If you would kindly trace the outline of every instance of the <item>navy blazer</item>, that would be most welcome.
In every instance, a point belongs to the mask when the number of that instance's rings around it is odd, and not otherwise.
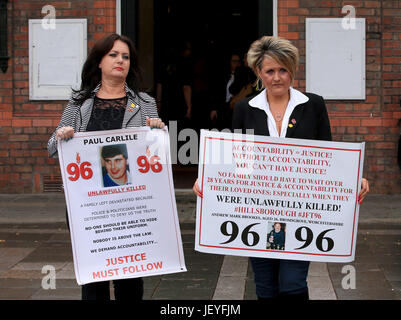
[[[311,93],[304,93],[309,99],[308,101],[295,107],[290,117],[289,124],[293,124],[291,120],[295,119],[293,126],[287,128],[286,137],[293,138],[331,141],[332,138],[328,113],[323,99],[321,96]],[[246,98],[238,102],[234,108],[232,123],[232,129],[242,129],[242,133],[246,134],[246,129],[254,129],[254,134],[269,136],[267,116],[266,112],[258,108],[250,106],[249,101],[256,95]]]

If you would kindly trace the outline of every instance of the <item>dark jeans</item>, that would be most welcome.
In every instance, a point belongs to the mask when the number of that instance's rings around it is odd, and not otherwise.
[[[127,279],[113,280],[114,288],[114,292],[115,300],[135,301],[142,300],[144,288],[143,287],[143,282],[142,278],[133,278]],[[82,300],[110,300],[110,290],[109,285],[110,281],[101,281],[103,282],[98,282],[82,285]]]
[[[143,279],[141,278],[133,278],[127,279],[113,280],[115,300],[132,300],[130,301],[142,300],[144,290]],[[82,290],[82,300],[110,300],[110,281],[101,281],[103,282],[98,282],[86,284],[81,286]],[[66,208],[66,223],[69,231],[70,229],[69,225],[68,212]]]
[[[256,295],[260,298],[273,298],[282,295],[307,295],[308,289],[306,280],[309,266],[309,261],[285,260],[280,259],[256,258],[251,257],[250,259],[254,274],[254,279],[256,287]]]

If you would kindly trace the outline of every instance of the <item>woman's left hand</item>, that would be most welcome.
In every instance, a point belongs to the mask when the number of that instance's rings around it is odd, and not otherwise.
[[[146,125],[152,128],[156,128],[163,129],[165,126],[164,122],[159,118],[152,118],[146,117]]]
[[[197,178],[193,186],[193,191],[195,194],[196,195],[202,198],[203,198],[203,195],[198,183],[198,179]]]
[[[363,200],[368,192],[369,192],[369,184],[367,179],[363,178],[362,179],[362,187],[359,194],[358,199],[359,204],[362,204]]]

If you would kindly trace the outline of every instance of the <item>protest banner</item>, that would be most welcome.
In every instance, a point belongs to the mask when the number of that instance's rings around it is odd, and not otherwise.
[[[59,159],[67,206],[74,262],[75,273],[78,284],[109,280],[140,277],[186,271],[176,205],[169,149],[170,145],[167,130],[152,130],[147,127],[79,133],[75,133],[71,141],[59,141],[58,146]]]
[[[364,154],[364,143],[350,143],[236,134],[201,130],[198,182],[204,196],[197,199],[196,235],[195,250],[208,253],[231,255],[328,262],[350,262],[354,260],[359,212],[358,198],[362,177]]]

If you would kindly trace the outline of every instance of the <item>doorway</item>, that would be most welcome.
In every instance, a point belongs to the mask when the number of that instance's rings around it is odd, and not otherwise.
[[[204,97],[210,97],[210,90],[216,87],[216,81],[223,78],[229,67],[229,61],[233,52],[243,57],[251,43],[262,35],[273,35],[273,0],[205,0],[201,1],[191,0],[121,0],[122,8],[126,10],[125,14],[121,13],[121,31],[135,39],[143,60],[148,61],[147,70],[153,69],[153,79],[149,79],[146,87],[152,96],[157,97],[157,86],[163,71],[173,55],[178,55],[189,46],[193,63],[193,104],[192,121],[184,123],[183,127],[195,130],[199,133],[200,128],[208,128],[207,124],[212,104]],[[191,188],[197,175],[197,165],[181,164],[179,157],[177,164],[173,165],[175,188]],[[150,48],[150,41],[153,48],[152,52],[145,47]],[[148,34],[153,30],[153,40]],[[168,124],[168,118],[161,118]]]
[[[210,120],[210,111],[215,107],[211,98],[212,92],[217,86],[223,88],[219,82],[229,70],[229,62],[232,54],[236,53],[242,58],[252,42],[258,38],[259,30],[258,16],[259,0],[205,0],[201,1],[175,0],[154,0],[155,34],[154,38],[155,48],[155,88],[167,69],[172,65],[170,60],[177,56],[179,60],[185,54],[192,61],[184,68],[192,68],[191,72],[187,69],[177,82],[183,81],[184,84],[190,82],[192,87],[192,114],[190,119],[184,118],[182,125],[178,121],[178,134],[181,129],[189,128],[196,131],[199,138],[199,132],[201,128],[210,129],[214,127]],[[178,164],[173,166],[176,188],[191,188],[197,175],[197,165],[183,165],[178,157]],[[167,123],[171,118],[163,113],[164,102],[162,105],[161,118]],[[180,95],[181,86],[177,86],[175,98]],[[173,82],[170,77],[165,83],[169,86]],[[178,149],[187,142],[178,142]],[[162,91],[167,85],[163,84]]]
[[[202,48],[211,52],[215,57],[216,65],[219,60],[224,60],[226,52],[234,49],[245,52],[252,41],[263,35],[277,35],[277,0],[205,0],[201,1],[189,0],[116,0],[116,32],[129,36],[134,42],[141,55],[141,64],[147,72],[144,87],[150,93],[155,92],[155,87],[157,70],[168,47],[174,46],[186,39],[192,39],[195,49]]]
[[[156,57],[155,61],[160,61],[160,56],[169,48],[176,46],[186,41],[192,42],[194,52],[201,50],[207,50],[216,57],[217,60],[223,59],[226,54],[233,50],[238,51],[246,51],[252,41],[258,37],[259,29],[258,16],[259,0],[250,0],[246,1],[240,0],[205,0],[201,1],[175,0],[155,0],[155,39]]]

